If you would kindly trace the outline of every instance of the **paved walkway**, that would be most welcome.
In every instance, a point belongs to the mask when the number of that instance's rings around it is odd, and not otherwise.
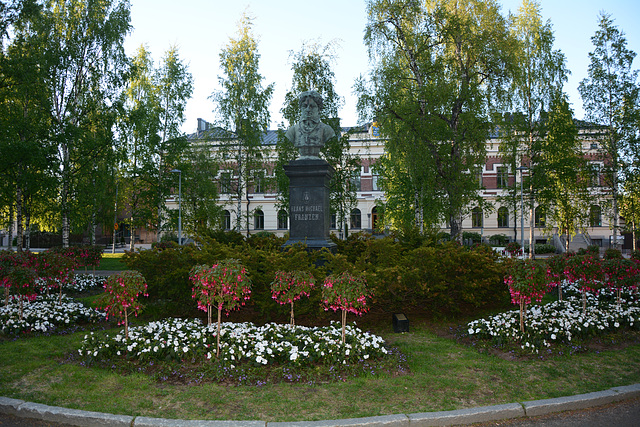
[[[0,397],[0,413],[10,416],[9,422],[36,420],[64,425],[85,426],[145,427],[226,427],[233,426],[256,427],[337,427],[341,426],[392,427],[459,425],[494,422],[499,420],[534,421],[531,417],[538,417],[561,412],[587,409],[624,401],[631,401],[627,409],[630,420],[640,420],[635,416],[640,414],[640,383],[628,386],[616,387],[604,391],[558,398],[448,411],[393,415],[353,419],[300,422],[232,421],[177,420],[119,415],[76,410],[31,403],[20,400]],[[620,411],[613,410],[605,410],[602,420],[620,418]],[[606,422],[598,425],[621,425],[616,422]],[[570,425],[565,422],[549,425]],[[574,425],[581,425],[578,417]],[[47,426],[47,424],[33,424],[37,426]],[[29,424],[13,424],[28,426]]]

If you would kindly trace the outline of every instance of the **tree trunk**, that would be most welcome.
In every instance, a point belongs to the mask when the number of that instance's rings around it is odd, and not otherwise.
[[[216,357],[219,358],[220,354],[220,342],[221,322],[221,315],[222,305],[218,306],[218,319],[217,323],[216,344]]]
[[[69,174],[69,167],[70,157],[68,145],[64,144],[62,146],[63,155],[62,176],[61,204],[62,214],[62,245],[64,248],[68,248],[70,243],[70,224],[68,200],[70,191]]]
[[[290,304],[291,305],[290,318],[290,322],[291,326],[293,326],[295,325],[294,316],[294,304],[292,300]]]
[[[13,241],[12,243],[13,238],[13,234],[14,214],[14,204],[10,202],[9,207],[9,213],[8,238],[9,240],[7,245],[9,251],[12,251]]]
[[[345,339],[346,320],[347,311],[344,308],[342,311],[342,343],[344,344],[346,340]]]
[[[23,247],[23,224],[22,211],[23,205],[22,188],[18,185],[16,193],[16,222],[17,226],[16,235],[17,240],[16,249],[17,252],[21,252]]]

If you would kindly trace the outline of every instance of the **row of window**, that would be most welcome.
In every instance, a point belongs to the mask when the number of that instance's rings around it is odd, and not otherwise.
[[[500,189],[509,188],[509,168],[506,166],[496,166],[496,188]],[[602,166],[597,163],[590,163],[590,171],[591,187],[599,187],[601,183],[601,170]],[[480,187],[483,187],[483,173],[481,168],[477,171],[476,176]]]
[[[589,222],[589,227],[598,227],[602,226],[602,211],[599,205],[593,205],[590,207]],[[509,212],[507,207],[500,207],[497,212],[497,220],[499,228],[509,228]],[[483,210],[479,207],[477,207],[472,210],[472,228],[479,228],[483,227],[484,219],[484,215]],[[546,216],[544,210],[540,205],[535,210],[534,215],[535,227],[541,228],[545,226],[546,222]]]
[[[350,229],[362,229],[362,215],[360,209],[355,208],[351,211],[350,220]],[[277,216],[277,229],[284,230],[288,229],[288,213],[284,210],[279,210]],[[257,209],[259,210],[254,211],[254,230],[264,230],[264,211]],[[231,212],[227,210],[223,210],[223,224],[225,230],[231,230]],[[378,217],[377,209],[375,206],[372,210],[372,227],[375,228]],[[331,217],[331,228],[336,230],[337,226],[336,216],[334,213]]]
[[[253,178],[251,192],[254,194],[261,194],[269,191],[267,183],[267,178],[264,172],[257,172]],[[233,185],[234,179],[232,172],[222,172],[219,177],[220,193],[223,194],[232,194],[234,191]],[[356,173],[351,177],[350,184],[351,188],[355,191],[362,191],[361,180],[360,173]],[[378,183],[378,175],[372,175],[372,191],[380,191]]]

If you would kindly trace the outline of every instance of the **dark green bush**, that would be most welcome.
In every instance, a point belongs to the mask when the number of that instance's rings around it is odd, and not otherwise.
[[[482,240],[482,235],[476,232],[463,232],[463,241],[471,240],[474,243],[480,243]]]
[[[618,250],[613,248],[609,248],[605,250],[603,257],[605,259],[621,259],[623,258],[622,253]]]

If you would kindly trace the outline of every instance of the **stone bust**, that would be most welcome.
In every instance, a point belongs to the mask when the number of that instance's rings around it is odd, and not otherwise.
[[[318,159],[320,151],[324,145],[326,141],[335,136],[335,132],[330,126],[325,124],[320,121],[320,111],[322,110],[323,102],[321,95],[315,91],[306,91],[299,95],[300,121],[288,129],[285,135],[294,145],[298,150],[299,154],[298,159]]]

